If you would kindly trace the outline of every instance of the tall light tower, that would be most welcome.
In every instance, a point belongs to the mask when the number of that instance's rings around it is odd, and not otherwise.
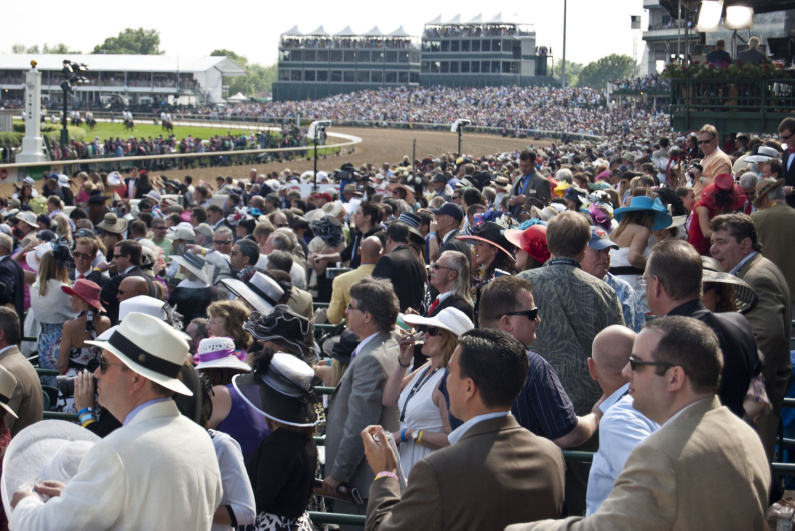
[[[567,0],[564,0],[563,28],[562,70],[562,88],[566,88],[567,85],[566,80],[566,28],[567,4]]]

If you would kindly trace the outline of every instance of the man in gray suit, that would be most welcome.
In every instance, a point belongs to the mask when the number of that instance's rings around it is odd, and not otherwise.
[[[397,409],[382,406],[382,392],[388,376],[394,372],[398,359],[396,354],[398,346],[390,333],[395,324],[399,311],[398,299],[389,280],[369,277],[354,283],[350,289],[350,300],[346,312],[348,327],[360,340],[360,345],[353,351],[347,371],[331,396],[328,412],[325,448],[326,452],[326,476],[323,489],[332,494],[342,483],[357,489],[365,497],[374,476],[365,460],[363,443],[359,434],[366,426],[378,424],[391,431],[399,430],[399,415]],[[354,514],[364,514],[367,505],[357,506],[350,503],[335,501],[335,509],[339,512]],[[395,349],[392,355],[388,355],[388,349]]]

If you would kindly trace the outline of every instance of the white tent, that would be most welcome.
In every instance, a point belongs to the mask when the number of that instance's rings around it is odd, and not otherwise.
[[[234,95],[228,98],[227,97],[227,102],[234,102],[232,103],[244,102],[248,101],[248,98],[241,93],[239,92]]]

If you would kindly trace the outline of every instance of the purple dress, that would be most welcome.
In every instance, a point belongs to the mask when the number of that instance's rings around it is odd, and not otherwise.
[[[239,443],[245,460],[256,451],[264,438],[270,433],[265,417],[246,403],[240,396],[232,384],[226,386],[232,400],[230,411],[226,418],[217,425],[216,430],[227,433]]]

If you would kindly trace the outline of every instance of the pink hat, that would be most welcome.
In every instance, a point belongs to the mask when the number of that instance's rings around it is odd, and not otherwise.
[[[73,287],[66,286],[62,286],[62,291],[67,294],[76,296],[101,312],[105,312],[105,310],[101,304],[100,297],[101,289],[99,285],[91,281],[82,279],[77,279]]]

